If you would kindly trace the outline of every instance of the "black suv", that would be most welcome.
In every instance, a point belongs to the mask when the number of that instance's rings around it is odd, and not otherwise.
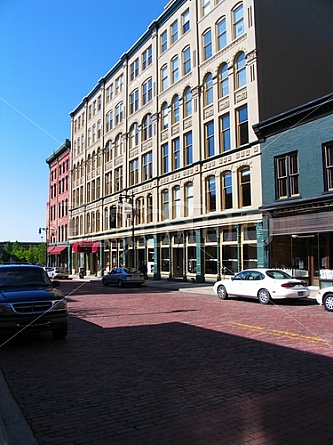
[[[68,317],[67,306],[67,301],[61,292],[57,289],[59,282],[51,282],[46,272],[42,267],[30,265],[0,265],[0,334],[15,334],[28,331],[51,331],[55,339],[62,339],[66,337],[67,333],[67,321]]]

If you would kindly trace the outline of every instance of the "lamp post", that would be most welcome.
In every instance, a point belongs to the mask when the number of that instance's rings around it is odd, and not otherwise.
[[[131,194],[127,194],[127,191],[125,194],[121,194],[120,193],[118,203],[121,208],[123,204],[123,200],[129,200],[131,205],[132,228],[132,243],[133,255],[132,266],[135,270],[136,266],[136,259],[135,238],[135,217],[134,200],[135,196],[133,192]]]
[[[45,265],[47,268],[48,264],[47,247],[47,233],[48,229],[46,228],[40,227],[38,232],[41,236],[43,230],[44,232],[45,230]]]

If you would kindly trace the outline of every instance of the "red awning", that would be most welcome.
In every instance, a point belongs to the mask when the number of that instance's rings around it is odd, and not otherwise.
[[[50,254],[53,252],[54,248],[54,246],[51,246],[47,248],[47,253]]]
[[[62,252],[68,247],[63,245],[57,245],[59,246],[54,246],[54,247],[51,253],[53,255],[58,255]]]
[[[92,247],[93,243],[90,241],[79,241],[75,243],[74,243],[72,247],[72,251],[75,252],[91,252]]]
[[[100,246],[100,242],[98,241],[96,242],[94,242],[92,246],[92,253],[95,253],[99,252]]]

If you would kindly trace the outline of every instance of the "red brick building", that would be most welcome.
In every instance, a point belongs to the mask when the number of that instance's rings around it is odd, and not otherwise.
[[[70,168],[70,159],[71,143],[67,138],[64,143],[45,160],[49,167],[49,199],[47,203],[46,232],[47,252],[48,256],[47,261],[47,266],[61,266],[69,268],[68,259],[69,259],[68,250],[69,220],[70,194],[71,185],[70,184],[71,179]]]

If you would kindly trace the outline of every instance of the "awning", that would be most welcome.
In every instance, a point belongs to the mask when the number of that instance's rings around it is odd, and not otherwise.
[[[78,241],[73,244],[72,249],[73,252],[91,252],[92,248],[93,242],[89,241]]]
[[[53,255],[58,255],[62,252],[68,247],[63,245],[57,245],[59,246],[54,246],[54,247],[51,253]]]
[[[92,246],[92,253],[95,253],[99,252],[100,246],[100,242],[98,241],[96,242],[94,242]]]
[[[47,252],[48,254],[52,254],[53,250],[54,250],[55,246],[51,246],[47,248]]]

